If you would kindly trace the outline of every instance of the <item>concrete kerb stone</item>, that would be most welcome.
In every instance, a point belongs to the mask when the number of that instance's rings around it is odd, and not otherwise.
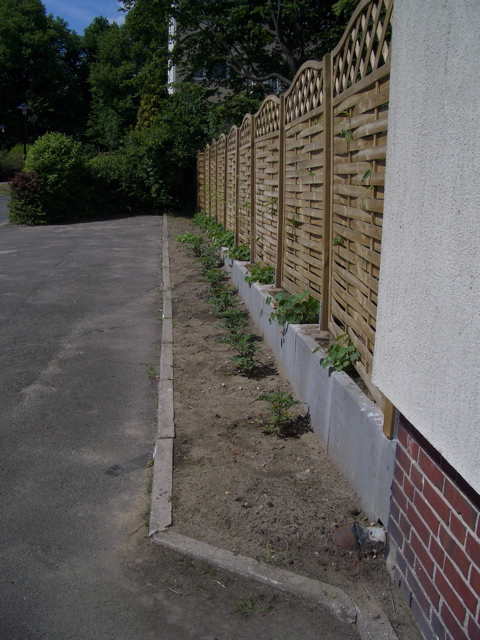
[[[156,441],[154,456],[154,460],[149,527],[149,535],[150,537],[158,532],[162,531],[172,524],[173,520],[172,506],[173,476],[172,472],[173,468],[173,438],[161,438]]]
[[[362,640],[399,640],[386,617],[363,593],[357,603],[339,588],[274,567],[266,566],[254,560],[175,533],[167,529],[173,522],[172,498],[173,490],[173,440],[175,436],[173,395],[173,327],[165,329],[165,321],[172,322],[170,281],[168,271],[164,276],[164,292],[162,349],[165,359],[160,365],[158,416],[158,438],[155,446],[150,516],[149,535],[155,543],[183,555],[207,562],[223,570],[251,579],[322,606],[343,621],[356,623]],[[163,265],[168,266],[168,250],[167,219],[164,215],[163,242]]]
[[[162,314],[162,339],[160,363],[158,394],[157,421],[157,437],[153,459],[154,463],[153,470],[149,529],[150,536],[170,526],[173,521],[172,502],[173,480],[173,440],[175,436],[173,389],[173,327],[171,289],[169,269],[168,234],[167,219],[164,215],[163,224],[163,255],[162,266],[163,297]]]
[[[261,583],[307,600],[312,601],[324,607],[341,620],[352,623],[356,622],[357,616],[356,608],[352,600],[340,589],[324,583],[295,574],[286,570],[264,565],[253,559],[239,555],[187,537],[167,531],[155,535],[153,539],[155,543],[171,550],[208,563],[218,568]]]

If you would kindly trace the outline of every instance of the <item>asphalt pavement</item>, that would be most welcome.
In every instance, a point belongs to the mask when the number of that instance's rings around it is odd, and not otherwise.
[[[5,225],[8,221],[8,216],[9,212],[8,208],[9,196],[0,196],[0,225]]]
[[[300,602],[270,599],[274,606],[243,616],[233,606],[256,589],[248,581],[215,579],[212,572],[194,567],[150,542],[143,522],[148,509],[146,484],[156,431],[156,389],[151,377],[159,362],[161,289],[160,282],[161,217],[143,217],[58,226],[32,227],[1,226],[0,237],[0,640],[221,640],[261,638],[265,640],[359,638],[355,628]]]

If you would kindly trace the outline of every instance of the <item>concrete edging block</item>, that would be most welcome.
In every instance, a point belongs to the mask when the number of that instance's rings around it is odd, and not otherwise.
[[[173,440],[170,438],[161,438],[156,441],[154,456],[153,479],[152,485],[149,530],[149,537],[165,529],[171,525],[173,521],[172,497],[173,485],[172,471],[173,465]]]

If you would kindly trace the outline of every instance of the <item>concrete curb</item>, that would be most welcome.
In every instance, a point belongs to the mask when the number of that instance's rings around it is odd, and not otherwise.
[[[208,563],[222,569],[289,593],[315,602],[321,605],[343,621],[353,623],[357,621],[357,613],[354,603],[343,591],[328,584],[300,576],[282,569],[261,564],[257,561],[210,545],[172,532],[166,532],[155,535],[153,539],[155,543],[174,551]]]
[[[173,524],[172,498],[173,486],[173,440],[175,436],[173,390],[173,328],[168,239],[167,216],[163,217],[163,249],[162,272],[163,292],[161,353],[159,375],[157,419],[157,435],[153,458],[154,462],[153,471],[150,515],[149,526],[149,537]]]
[[[331,585],[307,578],[282,569],[261,564],[257,561],[166,530],[173,522],[172,502],[173,482],[173,440],[175,436],[173,392],[173,341],[172,302],[169,272],[167,217],[164,215],[163,236],[163,319],[157,423],[158,427],[154,456],[149,535],[156,544],[180,554],[204,561],[226,571],[261,583],[298,597],[311,601],[325,608],[341,620],[356,624],[362,640],[399,640],[385,615],[365,593],[358,598],[352,599],[344,591]]]

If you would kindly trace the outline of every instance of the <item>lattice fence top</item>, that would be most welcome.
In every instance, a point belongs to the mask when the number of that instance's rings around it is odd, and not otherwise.
[[[241,126],[240,131],[240,146],[242,147],[247,144],[250,144],[251,136],[252,120],[252,116],[249,114],[247,114],[244,119]]]
[[[238,129],[234,124],[231,129],[228,135],[228,146],[227,148],[229,153],[235,151],[236,149],[237,133],[237,129]]]
[[[356,83],[389,62],[390,50],[390,40],[392,25],[392,16],[393,0],[363,0],[357,8],[352,17],[342,39],[333,52],[333,95],[335,96],[343,92]]]
[[[323,64],[310,61],[302,66],[298,72],[291,86],[285,95],[285,110],[286,124],[290,123],[323,104]]]
[[[279,99],[275,96],[268,96],[265,100],[257,113],[255,117],[255,137],[257,138],[280,130],[280,126],[279,107],[280,103]]]
[[[217,153],[222,155],[225,151],[226,141],[226,135],[222,133],[219,137],[217,144]]]

